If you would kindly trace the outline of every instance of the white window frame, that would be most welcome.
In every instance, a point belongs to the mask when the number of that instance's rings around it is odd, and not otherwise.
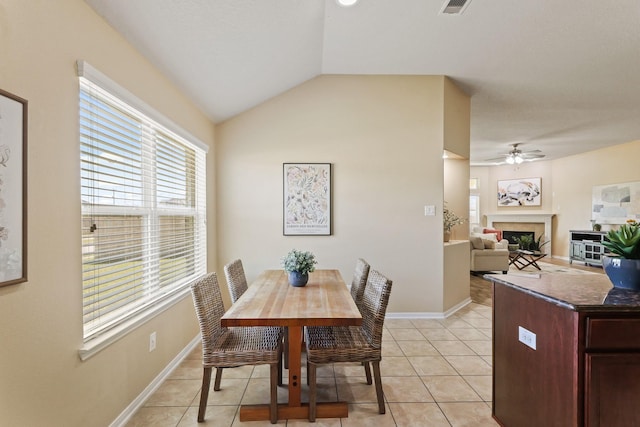
[[[131,215],[139,215],[147,220],[142,221],[146,227],[164,215],[172,215],[193,217],[195,242],[194,248],[195,258],[195,269],[193,275],[174,282],[167,293],[156,293],[153,299],[138,307],[132,313],[119,316],[116,320],[92,329],[83,328],[84,343],[79,352],[81,359],[85,360],[150,319],[169,308],[189,294],[189,285],[197,276],[206,273],[206,157],[208,146],[197,139],[84,61],[78,61],[77,65],[79,80],[83,79],[97,86],[128,106],[137,114],[157,127],[162,133],[170,136],[199,153],[195,161],[196,173],[195,196],[197,200],[195,209],[187,206],[166,207],[145,205],[128,208]],[[122,214],[124,208],[115,206],[91,205],[91,216]],[[146,187],[151,180],[143,178],[145,191],[151,190]],[[160,234],[153,234],[146,237],[152,240],[157,239]],[[83,219],[87,208],[83,204]],[[145,275],[145,283],[150,278]],[[151,276],[152,281],[158,278]]]

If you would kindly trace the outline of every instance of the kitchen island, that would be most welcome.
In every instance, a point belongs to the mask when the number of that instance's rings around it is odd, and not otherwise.
[[[640,408],[637,403],[640,392],[640,293],[613,288],[606,275],[593,273],[569,274],[542,273],[534,275],[485,275],[493,284],[493,417],[501,425],[507,427],[546,426],[640,426]]]

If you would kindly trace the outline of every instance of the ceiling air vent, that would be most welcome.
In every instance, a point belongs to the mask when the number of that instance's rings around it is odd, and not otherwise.
[[[446,0],[440,12],[442,14],[462,14],[467,7],[471,0]]]

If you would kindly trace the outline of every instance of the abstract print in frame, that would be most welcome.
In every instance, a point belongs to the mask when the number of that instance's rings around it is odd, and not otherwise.
[[[522,178],[524,179],[506,180],[499,180],[497,196],[498,206],[541,206],[541,178]]]
[[[26,265],[27,267],[26,209],[27,193],[26,195],[27,157],[26,153],[27,145],[27,101],[19,97],[0,89],[0,286],[10,285],[25,282],[27,278]]]
[[[284,202],[283,217],[283,235],[331,235],[331,163],[283,163],[283,181],[284,186],[283,197]]]

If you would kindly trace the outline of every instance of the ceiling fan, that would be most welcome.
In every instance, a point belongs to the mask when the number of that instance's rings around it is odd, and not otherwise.
[[[515,143],[516,144],[512,144],[512,148],[509,152],[505,153],[499,157],[485,160],[489,162],[494,161],[506,162],[508,164],[520,164],[524,161],[529,161],[545,157],[545,154],[540,154],[542,150],[535,150],[523,151],[518,148],[519,144]]]

